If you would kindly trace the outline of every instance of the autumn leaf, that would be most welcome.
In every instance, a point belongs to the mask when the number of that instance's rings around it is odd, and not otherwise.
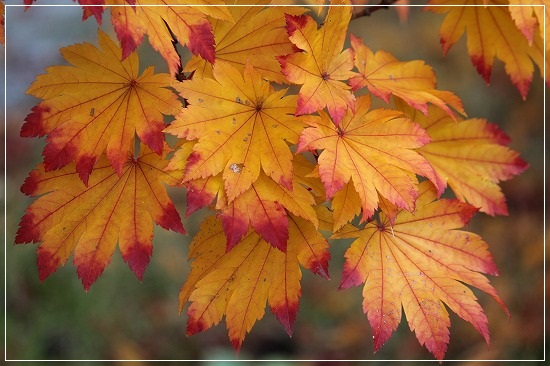
[[[226,251],[224,230],[219,219],[212,215],[202,222],[200,231],[192,241],[189,253],[192,269],[180,292],[180,313],[188,300],[191,302],[187,312],[188,317],[187,334],[191,335],[207,329],[219,323],[225,314],[230,341],[235,349],[239,349],[246,335],[252,328],[256,321],[264,317],[266,301],[279,321],[290,335],[298,310],[301,293],[300,281],[302,274],[299,265],[328,279],[328,261],[330,257],[328,250],[328,243],[312,224],[300,218],[289,215],[289,239],[287,251],[283,253],[264,241],[252,229],[231,251]]]
[[[308,116],[303,119],[313,127],[305,129],[300,138],[298,152],[315,149],[323,149],[318,160],[320,176],[326,191],[326,198],[330,199],[351,180],[354,188],[359,196],[363,212],[362,217],[363,221],[370,217],[378,206],[378,192],[398,207],[413,211],[417,193],[417,180],[415,173],[426,177],[439,186],[429,162],[413,150],[427,144],[430,139],[424,130],[397,111],[383,109],[369,110],[371,102],[369,95],[358,97],[355,114],[348,111],[337,128],[327,114],[321,111],[319,116]],[[334,222],[342,222],[336,218]],[[338,196],[337,207],[340,200]]]
[[[418,152],[428,160],[434,169],[437,176],[445,186],[449,184],[458,199],[469,203],[490,215],[508,215],[505,198],[498,185],[499,181],[508,180],[526,170],[528,165],[524,160],[520,158],[518,153],[506,147],[510,142],[509,137],[496,126],[483,119],[468,119],[458,122],[453,120],[436,108],[430,107],[429,116],[420,115],[401,101],[396,101],[396,107],[408,114],[410,118],[417,122],[425,129],[432,139],[430,143],[420,148]]]
[[[438,13],[448,13],[440,29],[440,36],[444,54],[448,52],[452,45],[461,37],[463,33],[467,32],[467,46],[472,62],[481,76],[489,85],[494,59],[495,57],[504,62],[506,72],[524,99],[526,98],[532,81],[532,76],[534,69],[531,53],[533,52],[525,38],[515,25],[506,6],[455,6],[459,5],[483,5],[483,0],[431,0],[428,5],[452,5],[450,6],[428,6],[427,9]],[[486,0],[487,5],[509,5],[505,0]]]
[[[139,61],[136,53],[121,62],[121,51],[105,33],[98,30],[99,49],[88,43],[72,45],[61,50],[63,57],[73,66],[54,66],[47,68],[47,73],[39,76],[26,93],[45,100],[33,108],[33,113],[28,115],[21,130],[21,136],[30,137],[47,135],[47,145],[43,151],[45,171],[49,171],[61,168],[76,160],[76,169],[84,183],[87,182],[99,156],[105,151],[108,159],[118,174],[122,174],[129,152],[133,147],[136,132],[142,141],[158,154],[162,153],[164,137],[162,131],[165,126],[163,115],[175,115],[181,108],[181,104],[174,93],[167,88],[170,84],[170,77],[166,74],[154,74],[154,67],[149,67],[138,77]]]
[[[351,7],[347,6],[329,7],[327,16],[321,28],[317,29],[317,22],[310,16],[305,15],[299,16],[286,15],[288,35],[290,39],[302,52],[278,57],[283,73],[288,81],[295,84],[302,84],[299,95],[296,115],[309,114],[321,110],[326,106],[334,122],[338,124],[348,108],[353,108],[355,99],[348,85],[344,82],[355,74],[351,72],[354,62],[353,52],[350,48],[342,51],[351,14]],[[336,5],[344,5],[340,3]]]
[[[258,5],[269,4],[270,0],[258,0],[254,1],[247,0],[237,2],[238,5],[246,4],[251,6],[233,6],[228,8],[233,19],[239,19],[235,23],[221,20],[213,20],[212,24],[215,41],[216,62],[221,61],[227,62],[242,72],[246,63],[250,63],[264,78],[279,83],[287,82],[281,72],[281,67],[275,56],[285,55],[294,52],[294,45],[290,41],[284,27],[285,23],[285,13],[296,15],[302,14],[306,9],[299,7],[262,7]],[[193,56],[183,69],[187,72],[195,72],[195,77],[208,77],[213,78],[212,65],[204,59],[198,56]]]
[[[186,181],[214,176],[222,172],[227,197],[230,202],[250,187],[262,171],[288,189],[292,189],[292,154],[288,144],[296,144],[304,124],[293,116],[296,106],[296,96],[285,96],[286,89],[276,91],[251,64],[246,66],[243,74],[226,62],[217,61],[213,71],[215,80],[195,77],[191,80],[184,81],[176,87],[183,97],[187,99],[189,106],[181,111],[174,122],[164,131],[189,140],[199,139],[189,158],[184,179]]]
[[[127,7],[115,6],[111,7],[112,22],[117,36],[121,43],[123,59],[131,54],[141,43],[146,33],[153,48],[159,52],[167,62],[170,74],[176,75],[181,64],[181,60],[174,46],[173,41],[186,46],[194,55],[199,55],[209,62],[213,63],[215,59],[214,38],[211,25],[205,15],[230,21],[232,20],[222,0],[135,0],[136,7]],[[123,4],[125,0],[109,0],[109,4],[118,5]]]
[[[401,209],[392,225],[384,214],[380,213],[379,220],[368,224],[362,230],[347,228],[340,234],[335,234],[333,238],[358,237],[345,254],[346,259],[340,287],[342,289],[363,284],[363,310],[366,314],[372,327],[375,352],[389,339],[400,323],[403,309],[411,331],[415,332],[418,340],[438,359],[443,359],[449,340],[450,319],[445,305],[463,319],[471,323],[489,345],[489,333],[486,317],[473,292],[465,284],[479,289],[489,294],[507,311],[506,307],[484,274],[498,275],[498,271],[484,241],[476,234],[458,229],[466,225],[471,217],[478,210],[457,200],[436,199],[436,192],[428,181],[419,184],[420,192],[414,214]]]
[[[391,95],[399,97],[412,107],[428,115],[428,103],[432,103],[442,109],[454,118],[455,117],[450,107],[465,115],[461,100],[451,92],[436,90],[436,76],[432,69],[422,61],[399,62],[392,54],[382,50],[374,53],[358,38],[351,35],[351,42],[355,55],[355,65],[360,73],[349,80],[353,91],[366,87],[371,93],[389,103]]]
[[[44,280],[60,266],[65,264],[74,250],[74,263],[86,291],[95,282],[109,262],[117,244],[124,260],[141,281],[152,252],[153,222],[168,230],[185,233],[179,214],[168,196],[162,183],[173,185],[178,183],[182,176],[166,174],[163,170],[169,162],[164,159],[167,147],[160,156],[141,144],[141,152],[137,158],[127,157],[120,176],[111,166],[105,155],[101,156],[94,168],[87,187],[81,181],[74,163],[61,169],[47,172],[43,163],[29,175],[21,189],[28,196],[41,196],[30,205],[20,223],[15,242],[19,243],[42,242],[37,250],[38,257],[37,262],[40,280]]]

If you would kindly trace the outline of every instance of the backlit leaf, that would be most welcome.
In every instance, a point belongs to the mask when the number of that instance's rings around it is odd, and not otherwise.
[[[496,125],[489,123],[483,119],[468,119],[457,122],[453,120],[436,108],[430,107],[429,117],[420,114],[400,101],[396,101],[396,105],[424,128],[432,139],[430,143],[420,148],[418,152],[428,160],[434,169],[438,178],[445,186],[449,184],[458,199],[469,203],[490,215],[508,215],[505,198],[498,185],[499,181],[507,180],[523,172],[529,165],[516,153],[505,146],[511,141]]]
[[[351,7],[347,6],[329,7],[326,19],[319,30],[316,21],[309,15],[297,16],[287,15],[287,28],[290,39],[302,52],[278,57],[283,73],[288,81],[302,85],[299,94],[296,115],[309,114],[321,110],[326,106],[334,122],[338,124],[348,108],[353,108],[355,99],[348,85],[344,82],[354,75],[351,71],[354,61],[352,49],[342,51],[351,14]],[[335,5],[349,5],[349,2],[344,1]]]
[[[305,129],[300,138],[298,151],[317,149],[323,150],[318,159],[320,177],[324,184],[327,199],[331,199],[351,178],[353,185],[361,200],[364,221],[371,216],[378,205],[378,192],[398,207],[413,211],[417,193],[417,182],[416,174],[428,177],[434,184],[438,183],[429,162],[413,150],[427,144],[430,139],[424,130],[397,111],[378,109],[370,111],[370,96],[363,96],[357,99],[356,113],[352,114],[348,111],[338,127],[332,122],[327,114],[321,111],[320,117],[308,116],[303,118],[313,127]]]
[[[458,229],[466,225],[476,209],[457,200],[435,200],[437,194],[429,182],[422,182],[420,186],[420,194],[416,204],[417,210],[413,213],[402,210],[398,213],[393,226],[382,212],[378,221],[369,223],[361,230],[349,230],[333,237],[359,237],[345,253],[346,259],[340,289],[363,284],[363,309],[369,319],[373,332],[375,352],[389,339],[400,323],[403,309],[411,330],[415,332],[418,339],[437,359],[443,359],[449,340],[450,319],[445,305],[459,316],[473,325],[489,345],[489,333],[486,317],[473,292],[465,284],[475,287],[489,294],[507,311],[502,301],[484,274],[498,275],[498,271],[484,241],[476,234]]]
[[[175,115],[181,108],[181,104],[174,93],[167,88],[170,84],[170,77],[166,74],[154,74],[154,67],[149,67],[138,77],[139,61],[136,53],[121,62],[121,51],[105,33],[99,30],[99,49],[88,43],[72,45],[61,50],[63,57],[73,66],[54,66],[47,68],[47,73],[39,76],[26,93],[45,100],[33,108],[33,113],[28,115],[21,131],[21,136],[30,137],[47,135],[47,145],[43,151],[45,171],[61,168],[74,161],[81,179],[86,183],[100,155],[105,151],[108,159],[118,174],[122,174],[129,153],[133,148],[135,134],[157,154],[162,154],[164,136],[162,131],[165,126],[163,115]]]
[[[201,226],[201,230],[194,238],[190,248],[189,258],[193,259],[191,272],[180,292],[180,312],[188,301],[192,302],[187,311],[188,318],[187,333],[190,335],[207,329],[219,323],[225,314],[229,337],[234,348],[239,349],[246,335],[252,328],[255,322],[264,316],[266,302],[288,333],[292,335],[292,327],[298,310],[301,293],[301,275],[300,265],[328,279],[328,243],[308,221],[289,215],[289,229],[290,237],[287,250],[283,253],[264,241],[252,229],[231,251],[226,251],[224,230],[219,219],[214,216],[207,218]]]
[[[441,44],[445,55],[453,45],[466,31],[467,35],[467,46],[472,62],[482,77],[489,83],[494,60],[495,57],[504,62],[506,72],[524,99],[528,94],[534,69],[530,53],[532,52],[531,48],[523,35],[514,23],[506,6],[455,6],[459,5],[483,5],[483,0],[431,0],[428,5],[456,5],[447,7],[443,6],[428,6],[429,10],[439,13],[448,13],[440,29]],[[486,0],[487,5],[508,5],[508,1],[500,0]]]
[[[166,148],[161,157],[143,145],[138,158],[128,157],[119,177],[103,154],[94,168],[87,187],[80,180],[75,165],[71,164],[59,170],[46,172],[42,163],[31,173],[21,188],[22,192],[30,196],[41,196],[28,208],[16,236],[16,243],[41,242],[37,252],[40,281],[43,280],[65,263],[74,250],[74,262],[85,289],[88,290],[109,263],[118,241],[122,257],[141,281],[152,252],[153,222],[168,230],[185,233],[179,214],[167,194],[163,184],[176,185],[182,177],[168,174],[163,171],[168,163],[164,158]]]
[[[250,65],[245,66],[244,75],[225,61],[217,61],[213,71],[215,80],[195,77],[191,80],[184,81],[176,87],[189,104],[165,131],[179,137],[191,140],[199,139],[190,156],[185,175],[184,181],[212,176],[222,173],[227,197],[230,202],[247,189],[258,177],[261,170],[287,189],[292,189],[292,153],[289,148],[289,144],[296,144],[304,124],[293,115],[296,107],[296,96],[285,96],[286,89],[277,91]]]
[[[366,87],[373,94],[389,103],[391,95],[399,97],[412,107],[428,115],[428,103],[432,103],[454,117],[451,107],[463,114],[465,114],[460,99],[450,92],[446,91],[436,90],[436,77],[432,69],[422,61],[399,62],[392,54],[382,50],[374,53],[358,38],[351,35],[351,42],[355,55],[355,65],[360,73],[349,81],[353,91]]]

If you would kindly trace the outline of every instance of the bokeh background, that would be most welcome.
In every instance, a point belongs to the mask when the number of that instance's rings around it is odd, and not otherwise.
[[[419,343],[403,318],[396,334],[374,355],[371,330],[361,308],[361,287],[337,292],[347,242],[332,242],[329,282],[304,272],[301,306],[295,325],[293,338],[289,338],[269,310],[248,335],[238,356],[230,346],[224,323],[192,338],[185,335],[186,316],[178,316],[178,291],[190,269],[186,259],[190,241],[206,212],[199,212],[183,222],[190,236],[183,236],[159,229],[155,231],[153,256],[142,283],[137,281],[116,250],[109,267],[86,294],[70,261],[44,282],[39,283],[35,260],[36,245],[17,245],[13,243],[19,220],[32,200],[20,193],[19,188],[30,171],[40,161],[44,140],[19,138],[19,130],[25,117],[39,100],[24,94],[29,85],[47,66],[65,63],[59,53],[59,47],[86,41],[96,44],[97,24],[94,19],[81,22],[81,7],[34,7],[26,11],[21,7],[9,7],[6,15],[7,51],[1,62],[6,64],[6,124],[3,132],[6,142],[5,216],[6,349],[7,359],[112,359],[167,360],[202,359],[260,359],[345,360],[434,359]],[[485,118],[499,125],[513,140],[511,145],[531,166],[524,174],[501,185],[508,199],[510,216],[494,218],[478,214],[467,228],[480,234],[489,244],[502,275],[490,279],[511,311],[510,319],[488,295],[476,292],[488,316],[492,339],[490,349],[471,325],[451,314],[451,342],[445,358],[459,360],[505,359],[526,360],[542,359],[544,350],[544,240],[545,236],[543,167],[544,147],[543,136],[544,86],[537,69],[528,98],[524,102],[505,74],[502,63],[496,60],[490,87],[477,75],[466,53],[464,37],[444,58],[440,49],[438,29],[443,17],[411,7],[408,22],[401,23],[394,8],[352,21],[350,30],[374,50],[385,49],[401,60],[423,59],[437,71],[439,89],[454,91],[462,99],[469,116]],[[166,64],[145,42],[140,49],[142,65],[155,64],[158,72],[167,72]],[[183,191],[170,191],[182,217],[185,210]],[[113,35],[107,12],[102,28]]]

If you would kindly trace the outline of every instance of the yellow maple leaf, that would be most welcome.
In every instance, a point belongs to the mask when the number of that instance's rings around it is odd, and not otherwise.
[[[450,318],[444,304],[466,321],[470,322],[489,344],[489,333],[486,317],[474,294],[465,284],[476,287],[489,294],[507,311],[506,307],[483,273],[497,275],[498,271],[484,241],[476,234],[460,230],[477,210],[471,206],[456,200],[436,199],[436,193],[430,183],[425,181],[419,185],[419,194],[414,214],[400,209],[393,224],[384,213],[380,213],[379,220],[368,224],[362,229],[356,229],[350,225],[332,238],[358,238],[345,253],[346,258],[340,288],[347,288],[364,283],[363,292],[363,310],[367,315],[373,331],[374,350],[376,351],[389,339],[400,323],[403,308],[411,330],[415,331],[417,339],[438,359],[443,359],[449,339]]]
[[[447,91],[436,90],[436,77],[432,69],[422,61],[399,62],[393,55],[385,51],[372,52],[361,40],[351,35],[351,44],[355,53],[355,65],[360,72],[349,81],[353,91],[366,87],[373,94],[389,103],[391,95],[399,97],[412,107],[427,115],[428,111],[428,103],[432,103],[442,109],[454,118],[451,107],[465,115],[461,100],[452,93]]]
[[[328,243],[312,224],[298,217],[289,215],[289,238],[287,250],[283,253],[264,241],[252,230],[230,251],[226,251],[225,234],[219,218],[210,215],[202,224],[200,232],[196,235],[191,244],[189,258],[193,259],[191,272],[180,292],[180,312],[189,300],[187,333],[190,335],[207,329],[219,323],[225,314],[230,340],[235,349],[239,349],[246,335],[252,328],[255,322],[264,316],[266,302],[291,336],[301,294],[300,282],[302,274],[299,265],[328,279]]]
[[[438,186],[440,186],[428,161],[413,150],[427,144],[430,139],[424,130],[397,111],[383,109],[369,110],[371,102],[369,95],[358,97],[355,113],[348,111],[339,125],[335,125],[326,113],[319,111],[320,117],[308,116],[303,118],[313,127],[305,129],[300,138],[298,152],[315,149],[323,149],[318,160],[320,177],[324,184],[327,199],[332,198],[351,179],[355,190],[359,195],[363,212],[363,220],[369,218],[378,206],[378,191],[384,197],[401,208],[413,210],[417,192],[417,181],[415,174],[427,177]]]
[[[532,81],[532,76],[534,69],[532,57],[535,57],[533,47],[529,45],[525,38],[515,25],[506,6],[466,6],[470,5],[484,5],[483,0],[430,0],[427,10],[439,13],[447,13],[440,30],[440,37],[445,55],[453,45],[466,31],[467,35],[467,46],[472,62],[485,81],[489,84],[495,56],[504,62],[506,72],[524,99],[526,98]],[[486,0],[487,5],[508,5],[508,1],[500,0]],[[542,57],[534,62],[542,67]],[[453,6],[436,6],[430,7],[429,5],[455,5]]]
[[[32,113],[27,116],[26,121],[21,130],[21,135],[27,137],[47,135],[47,144],[43,152],[45,171],[62,168],[74,160],[81,179],[86,183],[99,156],[105,151],[107,157],[117,172],[121,174],[130,152],[133,148],[136,133],[142,141],[158,154],[162,153],[164,138],[162,131],[165,127],[163,115],[175,115],[181,108],[181,104],[174,93],[167,88],[171,82],[168,74],[154,74],[154,67],[149,67],[138,77],[139,64],[138,57],[135,53],[121,62],[121,51],[105,32],[98,30],[99,49],[90,44],[78,44],[63,48],[61,52],[63,56],[73,66],[54,66],[47,68],[47,73],[38,77],[26,93],[45,100],[33,108]]]
[[[245,66],[244,75],[231,65],[223,61],[217,61],[213,71],[215,80],[207,78],[196,78],[184,81],[176,87],[183,97],[187,99],[189,106],[182,111],[165,131],[181,138],[186,138],[190,140],[199,139],[195,146],[187,164],[184,180],[187,181],[216,175],[222,171],[227,198],[230,202],[250,187],[262,171],[288,189],[292,189],[292,154],[288,145],[297,143],[300,133],[305,125],[293,115],[296,107],[296,96],[285,96],[286,90],[275,90],[252,65]]]
[[[80,180],[74,163],[59,170],[46,172],[43,163],[29,175],[21,189],[28,196],[40,196],[27,210],[16,236],[16,243],[42,242],[37,251],[39,276],[43,280],[65,263],[73,251],[78,275],[87,291],[101,274],[109,262],[118,242],[122,257],[141,281],[152,253],[153,221],[164,228],[185,233],[179,214],[167,194],[163,183],[174,185],[181,179],[181,175],[165,173],[164,169],[168,163],[164,158],[169,149],[165,147],[160,157],[142,144],[138,158],[128,157],[120,176],[113,169],[103,154],[94,168],[87,187]]]
[[[526,170],[528,165],[516,152],[506,147],[510,141],[509,137],[496,126],[482,119],[471,118],[457,122],[437,109],[430,106],[429,117],[419,114],[400,100],[396,100],[396,106],[424,128],[431,137],[431,142],[417,150],[431,163],[438,178],[444,186],[449,185],[458,199],[471,204],[487,214],[493,215],[497,214],[504,215],[508,214],[505,198],[499,187],[498,182],[510,179]]]
[[[351,15],[351,9],[348,2],[345,1],[329,8],[326,19],[320,29],[317,28],[317,23],[311,16],[295,16],[287,15],[287,28],[291,41],[304,52],[295,53],[285,56],[278,57],[282,67],[282,71],[288,81],[297,84],[302,84],[299,94],[296,115],[308,114],[321,110],[326,106],[336,125],[342,119],[347,109],[354,107],[355,96],[349,91],[350,87],[344,82],[355,74],[351,72],[354,62],[352,49],[342,51]]]

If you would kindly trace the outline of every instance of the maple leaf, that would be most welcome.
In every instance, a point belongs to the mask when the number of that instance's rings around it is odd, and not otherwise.
[[[239,19],[235,22],[230,22],[219,20],[212,21],[215,44],[216,61],[226,61],[242,72],[246,63],[250,63],[263,77],[278,83],[287,82],[281,72],[281,67],[275,56],[290,54],[294,51],[294,45],[290,41],[287,33],[283,26],[285,25],[285,13],[296,15],[303,13],[306,9],[299,7],[274,7],[264,8],[257,5],[268,4],[270,0],[260,0],[252,1],[247,0],[237,2],[237,4],[245,3],[252,6],[231,6],[229,11],[233,19]],[[185,72],[195,72],[194,77],[208,77],[213,78],[212,65],[198,56],[194,56],[184,67]]]
[[[87,187],[80,180],[74,163],[59,170],[47,172],[43,163],[31,173],[21,188],[22,192],[30,196],[42,196],[29,206],[20,223],[15,242],[19,243],[42,242],[37,250],[38,257],[37,261],[40,280],[44,280],[60,266],[64,265],[74,249],[74,262],[85,289],[88,290],[109,263],[118,241],[122,256],[136,276],[141,280],[152,253],[153,221],[167,230],[185,233],[179,214],[168,196],[162,183],[173,185],[178,183],[182,176],[171,175],[163,171],[168,163],[164,158],[169,149],[164,149],[161,157],[142,144],[138,158],[128,157],[120,177],[103,154],[94,168]]]
[[[509,137],[496,126],[483,119],[472,118],[456,122],[435,108],[430,108],[428,117],[420,115],[401,101],[396,101],[396,106],[407,114],[412,119],[423,127],[432,139],[430,143],[418,149],[418,152],[428,160],[434,169],[435,173],[445,186],[449,184],[458,199],[469,203],[490,215],[508,215],[505,198],[499,187],[498,182],[510,179],[526,170],[528,165],[518,154],[505,146],[510,143]]]
[[[82,180],[86,184],[99,156],[105,151],[109,160],[117,172],[121,174],[129,152],[133,147],[135,134],[157,154],[162,154],[164,136],[162,131],[165,126],[163,115],[175,115],[181,108],[181,104],[174,93],[167,88],[170,84],[169,74],[154,74],[154,67],[149,67],[138,77],[139,61],[136,53],[121,62],[121,51],[105,33],[98,30],[99,49],[88,43],[72,45],[61,50],[63,56],[73,66],[52,66],[31,85],[27,93],[45,100],[33,108],[33,112],[27,116],[21,131],[21,136],[30,137],[47,135],[47,146],[43,149],[45,171],[61,168],[76,160],[76,168]]]
[[[188,256],[192,261],[192,269],[180,292],[180,313],[189,299],[187,334],[191,335],[209,328],[219,323],[225,314],[229,337],[234,348],[239,349],[246,335],[252,328],[255,322],[264,316],[266,302],[288,333],[292,335],[292,327],[299,307],[301,271],[300,265],[328,279],[328,262],[330,255],[327,249],[328,243],[312,224],[298,217],[289,215],[289,238],[287,251],[283,253],[267,243],[252,230],[231,251],[226,251],[224,230],[218,217],[210,216],[202,223],[200,232],[193,238]]]
[[[360,230],[348,228],[333,238],[359,237],[345,253],[346,260],[340,287],[344,289],[364,283],[363,294],[363,309],[367,316],[373,331],[374,351],[378,350],[390,337],[400,323],[403,308],[411,331],[415,331],[417,339],[438,359],[443,359],[449,340],[450,319],[444,304],[463,319],[471,323],[489,345],[489,333],[486,317],[474,294],[465,284],[475,287],[489,294],[507,311],[506,307],[483,273],[497,275],[498,271],[484,241],[476,234],[460,230],[477,210],[468,204],[455,200],[435,200],[437,194],[430,183],[426,181],[419,185],[420,193],[414,214],[400,209],[393,226],[384,214],[380,212],[379,221],[370,223]]]
[[[428,161],[413,150],[422,146],[429,142],[429,137],[424,130],[397,111],[378,109],[369,112],[371,98],[367,95],[358,97],[355,114],[348,111],[338,127],[332,122],[327,114],[320,111],[320,117],[314,116],[302,117],[313,127],[304,129],[299,141],[298,152],[315,149],[323,149],[318,160],[320,177],[325,187],[327,200],[331,198],[351,179],[354,187],[360,198],[364,221],[372,215],[378,204],[378,193],[402,209],[413,210],[417,192],[417,181],[415,174],[427,177],[438,186],[440,186]]]
[[[431,0],[428,5],[456,5],[447,7],[443,6],[429,6],[425,9],[438,13],[448,13],[442,24],[440,31],[440,36],[444,55],[462,35],[466,31],[468,35],[467,40],[467,46],[472,62],[481,76],[489,85],[493,63],[495,57],[504,62],[506,72],[524,100],[527,96],[532,80],[532,75],[534,70],[533,63],[531,59],[533,50],[515,25],[507,8],[503,6],[455,6],[459,5],[483,5],[483,0]],[[508,5],[504,0],[486,0],[487,5]]]
[[[226,62],[217,61],[213,71],[216,80],[196,78],[184,81],[175,87],[187,101],[190,105],[181,111],[172,124],[164,130],[181,138],[186,138],[190,140],[199,139],[189,158],[184,179],[186,181],[216,175],[222,171],[227,196],[230,201],[249,188],[263,170],[266,174],[288,189],[292,189],[292,153],[287,144],[296,144],[304,124],[292,115],[296,107],[296,96],[285,96],[286,90],[276,91],[251,64],[246,66],[243,74]]]
[[[175,42],[187,46],[193,54],[199,55],[209,62],[213,63],[215,59],[214,38],[211,25],[205,15],[230,21],[232,20],[222,0],[136,0],[135,5],[155,5],[151,6],[121,7],[117,6],[111,8],[112,23],[120,41],[124,59],[141,44],[144,34],[147,34],[152,47],[160,53],[167,62],[170,74],[176,75],[181,64],[181,60],[174,46]],[[109,0],[113,4],[122,4],[125,0]]]
[[[347,6],[329,7],[327,16],[322,27],[317,30],[317,22],[311,17],[306,15],[298,16],[286,15],[287,29],[290,39],[302,52],[278,57],[283,73],[289,82],[302,85],[299,93],[298,104],[295,114],[300,115],[312,113],[321,110],[326,106],[334,122],[338,124],[348,108],[353,108],[355,99],[348,85],[343,82],[355,74],[351,72],[354,62],[353,50],[349,49],[342,51],[351,14],[351,7]]]
[[[351,35],[351,44],[355,54],[355,65],[360,73],[349,80],[353,91],[366,87],[373,94],[389,103],[391,95],[399,97],[412,107],[427,115],[428,111],[428,103],[432,103],[442,109],[454,118],[454,114],[449,106],[465,115],[460,99],[451,92],[436,90],[436,77],[432,69],[422,61],[399,62],[393,55],[385,51],[378,51],[374,53],[358,38]]]

